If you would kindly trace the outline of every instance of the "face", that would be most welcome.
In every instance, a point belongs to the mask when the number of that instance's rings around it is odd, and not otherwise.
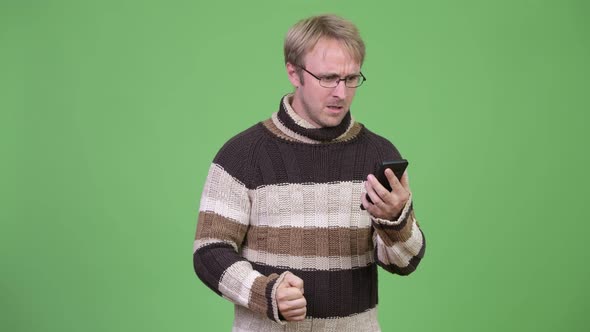
[[[300,79],[295,66],[288,62],[287,69],[291,83],[296,87],[292,103],[292,107],[296,113],[311,124],[318,128],[338,126],[348,112],[357,88],[347,88],[342,80],[336,88],[327,88],[320,86],[319,80],[302,70],[303,83]],[[338,41],[329,39],[321,39],[305,57],[305,68],[318,77],[336,75],[342,78],[360,73],[360,64],[354,61]]]

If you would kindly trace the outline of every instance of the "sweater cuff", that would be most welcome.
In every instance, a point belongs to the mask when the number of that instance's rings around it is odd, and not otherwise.
[[[371,219],[376,223],[380,225],[387,226],[398,226],[406,222],[406,221],[409,216],[412,209],[412,195],[410,192],[410,195],[399,217],[395,220],[391,220],[374,217],[375,216],[371,215]]]
[[[285,271],[276,279],[275,279],[271,289],[270,288],[269,301],[269,309],[267,313],[268,318],[282,325],[286,325],[286,321],[282,320],[282,315],[280,315],[278,307],[277,298],[276,300],[278,286],[279,286],[285,277],[287,271]]]

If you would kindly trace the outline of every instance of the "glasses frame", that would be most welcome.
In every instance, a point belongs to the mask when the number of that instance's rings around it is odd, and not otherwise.
[[[358,85],[351,87],[347,85],[347,80],[349,76],[344,78],[339,78],[335,85],[333,86],[328,86],[322,85],[322,77],[319,77],[312,73],[304,67],[302,66],[297,66],[309,74],[313,77],[318,80],[318,82],[322,87],[327,88],[336,88],[342,80],[343,82],[344,80],[345,87],[350,88],[356,88],[360,86],[367,80],[363,73],[360,70],[359,73],[362,79],[359,83]]]

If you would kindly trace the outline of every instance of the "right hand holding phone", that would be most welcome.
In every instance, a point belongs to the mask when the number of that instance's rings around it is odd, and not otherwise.
[[[361,198],[363,207],[373,216],[377,218],[389,220],[396,220],[410,197],[410,191],[408,177],[405,171],[400,180],[398,180],[391,169],[386,169],[385,175],[392,189],[391,193],[381,184],[374,175],[369,174],[365,183],[367,194],[371,198],[372,204],[368,200],[364,194]]]

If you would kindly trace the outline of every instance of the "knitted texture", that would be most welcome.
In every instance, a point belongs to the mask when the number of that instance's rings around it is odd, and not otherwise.
[[[371,132],[348,115],[336,128],[312,128],[292,110],[287,96],[281,101],[279,111],[266,121],[257,124],[232,138],[219,151],[210,168],[202,195],[193,255],[195,272],[209,288],[236,304],[233,331],[380,331],[377,319],[377,264],[393,274],[406,275],[414,271],[425,253],[425,241],[414,215],[412,199],[408,201],[399,218],[391,221],[375,218],[359,208],[367,174],[373,173],[381,161],[402,159],[400,153],[389,141]],[[285,322],[280,319],[276,299],[276,290],[286,270],[303,279],[307,304],[307,316],[304,322]]]

